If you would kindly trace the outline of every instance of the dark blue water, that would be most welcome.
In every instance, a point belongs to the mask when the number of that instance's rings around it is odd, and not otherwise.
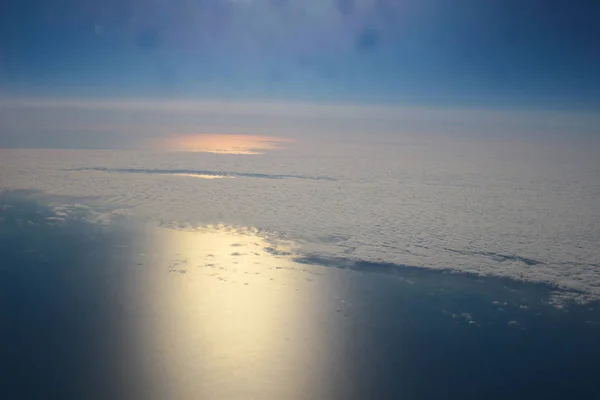
[[[119,398],[296,399],[497,399],[600,398],[600,314],[597,303],[552,305],[552,288],[541,285],[399,266],[295,255],[266,246],[260,237],[234,231],[205,231],[183,232],[161,228],[150,229],[125,220],[104,226],[87,221],[83,212],[57,221],[45,203],[32,196],[2,195],[0,229],[0,399],[115,399]]]

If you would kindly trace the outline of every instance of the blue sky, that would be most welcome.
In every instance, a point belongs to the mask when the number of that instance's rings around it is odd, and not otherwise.
[[[3,96],[193,98],[273,99],[367,103],[395,103],[413,106],[462,106],[558,109],[596,111],[600,102],[600,5],[593,1],[395,0],[121,0],[4,0],[0,6],[0,86]]]

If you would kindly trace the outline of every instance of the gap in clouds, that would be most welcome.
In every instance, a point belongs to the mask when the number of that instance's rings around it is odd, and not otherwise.
[[[126,169],[95,167],[93,168],[83,168],[71,169],[71,171],[95,171],[113,173],[140,174],[153,174],[196,177],[199,178],[207,177],[207,179],[241,177],[265,179],[286,179],[293,178],[297,179],[314,180],[335,181],[335,179],[324,176],[283,175],[277,174],[247,173],[238,172],[216,171],[207,171],[180,169],[166,170],[168,169]]]

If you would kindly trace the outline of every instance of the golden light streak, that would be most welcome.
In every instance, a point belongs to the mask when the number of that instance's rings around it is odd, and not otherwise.
[[[190,173],[174,173],[169,175],[179,176],[190,177],[204,179],[216,179],[233,178],[233,176],[219,175],[198,174]]]
[[[204,152],[220,154],[261,154],[267,151],[272,151],[282,149],[285,143],[291,143],[292,139],[279,137],[254,135],[205,134],[186,134],[157,140],[153,145],[161,150],[172,151],[199,152]]]
[[[144,330],[152,338],[150,354],[158,354],[161,365],[154,366],[161,372],[168,398],[188,399],[253,398],[254,394],[261,393],[264,399],[301,398],[307,393],[306,385],[319,387],[318,379],[325,374],[319,372],[326,350],[316,339],[323,322],[315,313],[323,293],[308,279],[303,265],[293,262],[293,246],[290,242],[269,240],[254,228],[211,225],[202,227],[185,229],[162,228],[151,236],[149,244],[156,250],[152,260],[163,266],[162,273],[155,274],[146,290],[157,308],[152,311],[153,316]]]

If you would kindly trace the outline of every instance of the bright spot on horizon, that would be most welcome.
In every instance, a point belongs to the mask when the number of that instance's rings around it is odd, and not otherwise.
[[[181,135],[159,140],[154,143],[159,149],[169,151],[198,152],[205,152],[219,154],[263,154],[264,152],[282,149],[284,143],[293,141],[292,139],[272,136],[220,134],[189,134],[187,135]]]

